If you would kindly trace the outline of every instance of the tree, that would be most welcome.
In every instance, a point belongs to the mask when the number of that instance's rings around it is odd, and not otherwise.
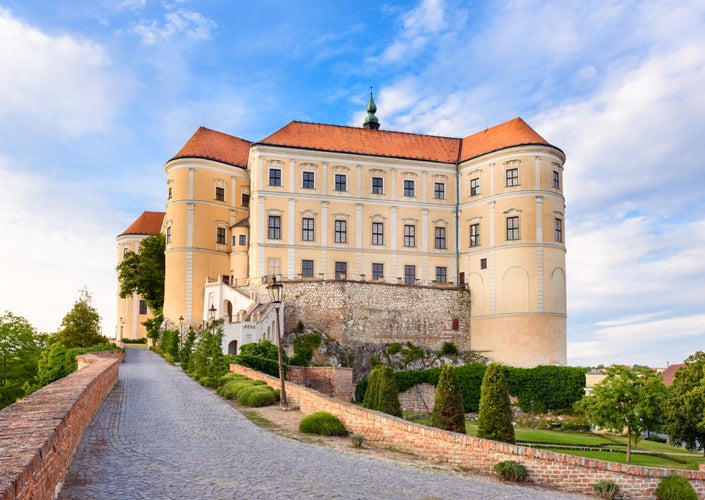
[[[91,297],[88,290],[81,290],[79,299],[75,302],[73,307],[63,318],[60,331],[49,338],[49,344],[59,343],[63,344],[66,348],[81,347],[90,347],[98,344],[107,343],[107,339],[100,334],[100,316],[95,308],[91,306]]]
[[[446,430],[465,434],[466,432],[463,403],[456,375],[452,367],[448,365],[443,365],[436,390],[434,407],[432,412],[431,421],[431,426]]]
[[[69,350],[61,343],[54,343],[42,351],[37,364],[37,373],[34,382],[25,384],[24,389],[27,395],[33,392],[40,388],[64,377],[75,371],[77,367],[77,362],[73,351]]]
[[[665,428],[673,442],[682,442],[690,449],[702,448],[705,455],[705,352],[699,351],[686,359],[684,366],[676,371],[670,395],[663,406],[664,412]]]
[[[510,443],[515,443],[512,413],[504,367],[498,363],[491,363],[487,368],[482,381],[478,420],[478,437]]]
[[[367,390],[363,402],[363,406],[370,409],[380,411],[395,416],[402,417],[402,411],[398,396],[398,391],[393,371],[391,367],[379,365],[372,372],[369,377]]]
[[[656,389],[659,383],[663,385],[658,376],[653,370],[645,369],[632,370],[621,366],[616,366],[606,369],[606,378],[594,387],[592,393],[581,401],[578,406],[586,411],[591,422],[595,425],[616,432],[621,432],[626,428],[628,437],[626,461],[631,462],[631,447],[632,439],[636,440],[641,430],[645,430],[657,418],[661,401],[658,393],[650,392],[655,390],[662,392],[660,388]]]
[[[126,298],[136,293],[143,297],[148,307],[157,315],[161,314],[163,308],[164,298],[165,268],[165,237],[162,233],[146,237],[140,242],[138,254],[128,250],[121,263],[117,266],[119,285],[120,285],[119,294],[121,298]]]
[[[23,385],[33,379],[37,372],[37,364],[43,344],[42,336],[38,335],[35,329],[25,318],[13,315],[9,310],[0,319],[0,409],[8,406],[24,395]]]
[[[641,398],[637,406],[637,412],[640,418],[641,424],[641,430],[647,432],[647,435],[661,430],[663,426],[663,404],[667,400],[669,393],[669,389],[664,384],[662,375],[649,368],[644,368],[640,371],[644,378]]]

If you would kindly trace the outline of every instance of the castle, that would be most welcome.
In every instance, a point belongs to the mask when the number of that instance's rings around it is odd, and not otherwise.
[[[337,324],[348,337],[363,331],[377,340],[389,338],[380,330],[402,318],[417,317],[409,328],[438,329],[442,337],[504,363],[520,366],[566,363],[566,296],[563,176],[565,156],[519,117],[461,139],[381,130],[371,94],[363,128],[293,121],[266,138],[254,143],[201,126],[166,166],[166,212],[145,212],[118,239],[118,262],[126,250],[135,250],[143,236],[160,232],[166,235],[165,320],[179,329],[214,316],[225,319],[225,352],[236,352],[240,344],[265,338],[273,339],[274,312],[266,297],[266,284],[274,275],[284,286],[287,325],[297,319],[318,320],[317,311],[333,300],[338,316],[326,318],[326,326]],[[143,337],[140,323],[148,313],[138,297],[118,300],[118,337]],[[356,329],[342,325],[345,312],[356,307]],[[432,330],[420,333],[427,345],[434,339]],[[365,305],[355,300],[355,295],[365,294]],[[311,295],[327,294],[311,302]],[[409,296],[411,304],[398,305]]]

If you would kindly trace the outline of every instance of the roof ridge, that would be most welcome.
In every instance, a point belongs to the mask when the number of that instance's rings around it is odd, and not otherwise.
[[[454,140],[462,140],[462,137],[447,136],[415,132],[411,132],[383,129],[374,130],[374,133],[389,133],[409,135],[429,137]],[[358,126],[350,125],[341,125],[317,122],[313,122],[302,120],[293,120],[280,128],[283,128],[293,123],[297,123],[313,125],[319,125],[339,128],[343,128],[363,131],[368,130]],[[260,144],[260,141],[256,142]]]

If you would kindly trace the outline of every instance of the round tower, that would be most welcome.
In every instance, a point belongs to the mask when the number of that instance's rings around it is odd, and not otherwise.
[[[249,181],[246,169],[250,143],[241,139],[200,127],[175,157],[168,161],[165,166],[167,177],[167,204],[164,224],[166,235],[166,260],[164,318],[173,325],[179,325],[178,318],[183,317],[186,324],[199,322],[203,319],[205,283],[219,281],[230,284],[232,275],[243,272],[231,269],[230,253],[233,245],[231,228],[248,217]]]

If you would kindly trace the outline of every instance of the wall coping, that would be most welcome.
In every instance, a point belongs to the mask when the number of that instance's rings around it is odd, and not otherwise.
[[[80,368],[75,372],[40,389],[0,411],[0,500],[32,498],[54,498],[58,493],[75,451],[88,424],[117,379],[118,367],[124,356],[124,352],[106,351],[98,353],[88,353],[77,357]]]

